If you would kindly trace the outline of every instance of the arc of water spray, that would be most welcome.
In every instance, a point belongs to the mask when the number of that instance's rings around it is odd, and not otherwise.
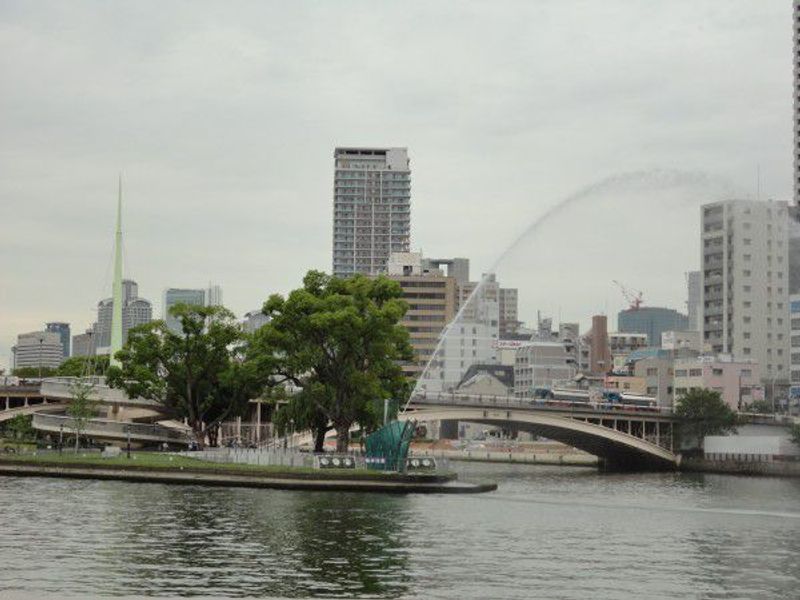
[[[734,189],[727,180],[701,171],[670,169],[652,169],[628,172],[612,175],[583,188],[561,200],[549,208],[520,234],[514,240],[495,260],[458,311],[454,318],[446,325],[439,338],[436,347],[427,362],[401,412],[405,413],[412,399],[417,393],[421,382],[435,360],[439,359],[445,339],[452,328],[460,319],[466,308],[481,291],[503,260],[520,246],[523,241],[565,210],[596,194],[608,191],[617,191],[639,187],[651,192],[656,189],[666,189],[682,186],[716,185],[732,196]]]

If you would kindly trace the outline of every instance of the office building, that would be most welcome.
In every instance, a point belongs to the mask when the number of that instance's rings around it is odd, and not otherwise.
[[[333,250],[333,274],[338,277],[347,277],[357,274],[374,275],[386,272],[390,255],[394,252],[408,252],[410,248],[410,170],[407,148],[336,148],[334,154],[335,167],[334,186]]]
[[[70,356],[70,349],[71,335],[69,323],[59,322],[51,322],[46,324],[45,330],[49,332],[56,333],[59,335],[62,344],[63,358],[66,358]]]
[[[206,291],[206,306],[223,306],[223,301],[222,286],[214,284],[210,284]]]
[[[89,328],[82,334],[77,334],[72,337],[72,356],[91,356],[95,354],[94,333],[93,329]]]
[[[56,369],[64,359],[62,343],[60,333],[47,331],[36,331],[18,335],[16,346],[12,346],[13,369],[24,368],[43,368]]]
[[[737,359],[756,361],[760,366],[760,373],[768,393],[788,391],[790,355],[789,334],[789,284],[788,219],[787,202],[731,200],[702,206],[702,211],[703,333],[704,341],[714,353],[731,355]]]
[[[659,347],[661,343],[661,335],[663,331],[672,330],[686,330],[688,326],[688,317],[674,309],[657,307],[633,307],[618,312],[618,331],[622,333],[643,333],[648,335],[648,345]]]
[[[176,333],[182,333],[182,328],[180,322],[177,318],[170,314],[170,309],[177,304],[182,304],[200,306],[206,306],[206,290],[201,289],[170,288],[164,291],[162,307],[162,318],[170,330]]]
[[[790,296],[790,392],[789,397],[794,406],[800,398],[800,294],[794,294]]]
[[[147,300],[138,296],[138,286],[135,281],[126,279],[122,281],[122,344],[127,341],[128,332],[134,327],[150,322],[152,318],[152,304]],[[113,308],[113,298],[105,298],[98,303],[98,319],[94,326],[94,347],[97,353],[107,353],[111,343],[111,327]]]

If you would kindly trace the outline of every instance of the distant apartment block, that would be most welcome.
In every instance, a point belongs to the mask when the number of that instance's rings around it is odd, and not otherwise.
[[[687,288],[687,306],[688,330],[697,331],[702,331],[700,320],[702,295],[702,275],[701,271],[691,271],[686,274]]]
[[[456,308],[456,279],[446,275],[438,268],[426,268],[420,253],[394,253],[387,266],[388,276],[399,283],[403,291],[403,298],[408,304],[409,308],[402,321],[408,331],[415,358],[413,362],[404,366],[403,371],[410,377],[418,377],[434,354],[442,331],[455,318]]]
[[[788,388],[790,375],[789,312],[789,267],[787,202],[732,200],[702,206],[701,216],[703,281],[703,338],[714,353],[731,355],[738,359],[755,361],[761,366],[760,374],[771,394],[776,386]]]
[[[534,341],[521,345],[516,352],[514,368],[514,395],[519,398],[532,398],[536,388],[551,388],[555,382],[573,379],[576,373],[576,366],[574,357],[564,343],[552,341]]]
[[[674,363],[674,391],[676,399],[693,389],[710,389],[719,392],[727,405],[734,410],[742,409],[757,399],[763,399],[763,389],[761,385],[759,364],[749,361],[734,360],[730,357],[701,356],[697,358],[676,359]]]
[[[347,277],[357,274],[374,275],[386,272],[390,255],[394,252],[408,252],[410,248],[410,216],[411,176],[407,148],[336,148],[334,153],[333,252],[333,274],[338,277]]]
[[[63,347],[60,334],[56,332],[44,331],[36,331],[18,335],[16,345],[12,347],[13,369],[24,368],[57,368],[63,360]]]

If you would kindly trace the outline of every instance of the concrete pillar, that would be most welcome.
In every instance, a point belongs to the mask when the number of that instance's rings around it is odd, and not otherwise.
[[[10,398],[8,395],[5,399],[5,410],[9,410],[10,406]]]
[[[627,432],[630,436],[632,433],[631,425],[631,421],[629,418],[627,421]]]
[[[661,446],[660,426],[660,422],[656,420],[656,441],[657,445]]]
[[[28,396],[24,396],[24,407],[28,407],[29,405],[29,398]]]

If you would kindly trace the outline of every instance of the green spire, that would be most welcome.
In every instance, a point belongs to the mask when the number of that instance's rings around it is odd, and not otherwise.
[[[117,218],[115,239],[114,272],[112,295],[113,302],[112,311],[111,336],[110,349],[110,365],[115,366],[120,366],[119,361],[115,357],[116,353],[122,348],[122,237],[121,217],[122,197],[122,183],[120,174],[119,178],[118,197]]]

